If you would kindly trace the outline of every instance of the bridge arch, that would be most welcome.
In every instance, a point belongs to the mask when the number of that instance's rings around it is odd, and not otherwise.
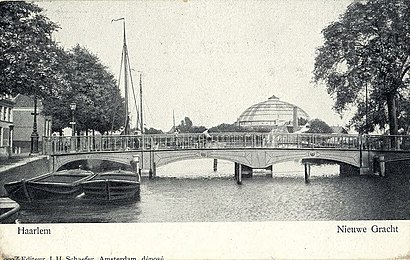
[[[51,170],[56,170],[68,163],[80,160],[102,160],[120,163],[129,165],[134,156],[140,156],[140,164],[143,169],[150,169],[154,167],[159,167],[171,163],[179,161],[204,158],[225,160],[242,164],[250,167],[263,169],[277,163],[295,160],[312,159],[318,159],[344,163],[356,167],[360,167],[360,151],[355,150],[295,149],[272,149],[249,148],[245,149],[197,149],[175,150],[154,150],[141,152],[137,151],[101,152],[93,152],[85,153],[52,155]]]
[[[296,160],[307,161],[321,161],[339,164],[345,164],[350,165],[354,167],[360,167],[360,156],[359,154],[355,155],[350,153],[346,156],[345,154],[343,157],[343,154],[339,155],[332,153],[323,154],[321,150],[321,152],[313,151],[311,151],[304,154],[290,153],[275,160],[275,163],[279,163],[284,162]]]
[[[68,164],[72,162],[84,160],[100,160],[114,162],[127,165],[130,165],[130,161],[132,160],[134,155],[140,155],[137,153],[133,153],[111,152],[100,152],[96,153],[89,153],[69,154],[55,155],[51,157],[50,164],[50,171],[56,171],[63,166]]]

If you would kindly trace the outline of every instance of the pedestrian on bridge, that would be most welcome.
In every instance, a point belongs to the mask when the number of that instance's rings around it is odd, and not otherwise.
[[[175,149],[178,149],[179,145],[179,141],[178,136],[179,138],[179,132],[178,128],[175,128],[175,133],[174,131],[175,139]]]
[[[212,142],[212,136],[209,134],[208,129],[203,132],[204,136],[205,143],[205,147],[209,147]]]

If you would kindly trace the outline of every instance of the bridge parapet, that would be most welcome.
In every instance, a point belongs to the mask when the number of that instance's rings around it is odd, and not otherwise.
[[[410,151],[410,135],[364,135],[362,136],[363,140],[364,148],[367,149],[374,151]]]
[[[140,151],[163,150],[204,149],[224,149],[257,148],[266,148],[270,149],[275,148],[310,148],[321,149],[319,148],[334,149],[357,150],[364,148],[363,141],[375,140],[377,139],[368,137],[365,139],[359,135],[319,134],[280,134],[258,133],[228,133],[213,133],[209,136],[202,134],[165,134],[139,135],[109,135],[87,136],[44,137],[43,153],[51,155],[58,154],[81,153],[88,153],[96,151]],[[380,142],[376,141],[371,143],[368,147],[380,147]]]

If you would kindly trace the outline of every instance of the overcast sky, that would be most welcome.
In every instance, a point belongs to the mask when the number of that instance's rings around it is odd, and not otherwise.
[[[315,87],[311,80],[316,49],[324,42],[320,31],[343,14],[351,0],[317,0],[225,1],[189,1],[88,1],[84,2],[72,1],[37,2],[39,6],[43,7],[47,16],[62,27],[53,37],[67,49],[78,43],[96,54],[117,78],[119,74],[123,36],[122,22],[111,23],[112,19],[124,17],[126,21],[127,40],[131,66],[135,71],[133,75],[136,91],[138,91],[138,71],[143,71],[144,121],[148,127],[160,128],[166,131],[173,127],[172,113],[174,109],[177,124],[186,116],[190,117],[194,124],[209,127],[224,123],[233,123],[245,109],[254,104],[266,100],[273,95],[302,108],[313,118],[319,118],[333,125],[342,125],[349,121],[349,113],[342,119],[331,110],[333,102],[323,87]]]

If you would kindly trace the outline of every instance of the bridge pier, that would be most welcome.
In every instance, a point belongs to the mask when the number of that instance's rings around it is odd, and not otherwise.
[[[132,170],[135,173],[139,173],[140,175],[140,169],[139,156],[135,156],[135,154],[130,162]]]
[[[239,164],[237,178],[237,184],[240,185],[242,184],[242,168],[241,166],[243,165]]]
[[[153,160],[150,164],[149,172],[149,176],[150,180],[151,178],[155,178],[156,176],[156,164]]]
[[[385,159],[384,155],[380,155],[378,159],[380,174],[381,177],[385,177],[386,176],[385,171]]]
[[[236,162],[234,164],[234,179],[237,180],[238,178],[240,164]]]
[[[151,178],[155,178],[156,176],[156,164],[154,159],[154,155],[153,151],[150,151],[150,155],[149,160],[150,158],[149,167],[149,177]]]
[[[374,173],[374,168],[372,164],[372,162],[374,159],[375,158],[371,156],[374,154],[370,152],[367,150],[362,150],[360,154],[360,165],[359,174],[361,175],[365,175]]]
[[[239,163],[235,162],[234,165],[235,179],[237,182],[237,184],[241,185],[242,183],[242,165]]]
[[[381,176],[385,177],[385,160],[384,156],[380,156],[380,164]]]
[[[310,179],[311,164],[309,162],[305,162],[304,165],[304,171],[305,169],[304,173],[305,183],[309,183],[310,182],[309,177]]]
[[[238,163],[235,162],[234,166],[235,176],[235,180],[242,180],[243,177],[248,178],[254,177],[253,176],[253,168],[246,165],[245,165]]]
[[[271,165],[267,167],[266,166],[265,170],[269,171],[266,175],[266,176],[271,177],[273,177],[273,165]]]
[[[378,156],[374,156],[373,161],[373,174],[377,174],[382,177],[385,177],[386,175],[385,158],[385,156],[384,155],[380,155]]]

